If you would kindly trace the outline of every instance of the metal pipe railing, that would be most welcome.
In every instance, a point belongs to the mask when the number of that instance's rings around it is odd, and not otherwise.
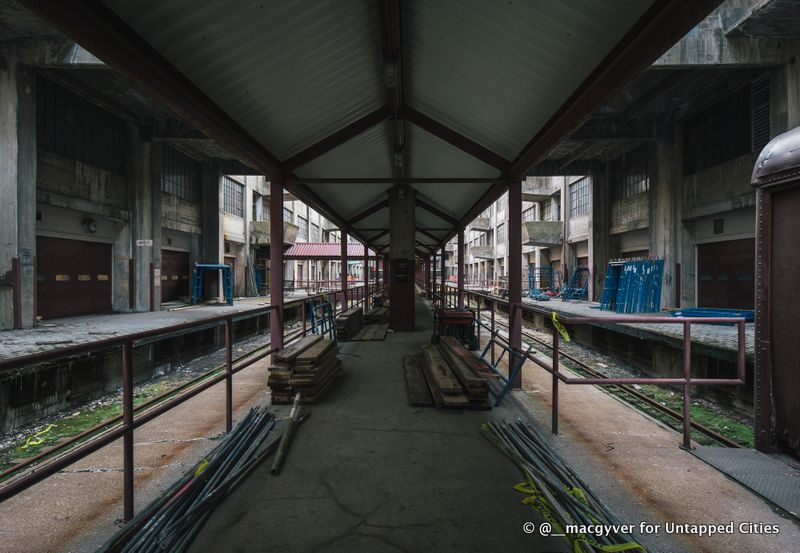
[[[552,410],[551,433],[558,434],[559,392],[559,382],[569,385],[635,385],[681,386],[683,390],[683,440],[681,448],[691,449],[691,386],[704,385],[737,386],[746,384],[745,320],[741,318],[665,317],[632,315],[597,317],[558,315],[559,322],[568,325],[591,324],[603,325],[612,324],[681,324],[683,328],[682,342],[683,358],[683,378],[643,377],[621,378],[612,377],[598,378],[570,377],[559,370],[560,354],[560,334],[554,325],[552,332],[552,354],[549,364],[529,352],[519,351],[528,359],[552,374]],[[691,368],[691,328],[693,324],[733,324],[737,326],[737,378],[693,378]],[[465,290],[467,297],[475,298],[478,305],[488,301],[490,308],[490,322],[487,326],[478,315],[478,329],[482,326],[489,330],[491,343],[491,365],[495,365],[494,341],[501,341],[504,347],[511,347],[509,340],[503,337],[496,328],[495,315],[497,304],[510,304],[492,296]],[[543,308],[512,303],[509,314],[509,321],[515,316],[516,310],[542,315],[549,318],[553,312]],[[433,292],[433,297],[453,307],[453,302]]]
[[[123,510],[126,523],[134,517],[134,430],[220,382],[225,381],[225,411],[226,431],[230,432],[233,420],[233,375],[278,350],[264,345],[233,360],[233,322],[265,315],[272,324],[271,315],[278,306],[267,306],[245,312],[224,314],[200,320],[98,340],[0,360],[0,372],[21,368],[71,356],[91,353],[110,348],[120,348],[122,361],[122,414],[83,432],[0,473],[0,478],[6,478],[73,446],[71,450],[0,486],[0,502],[12,497],[118,439],[123,437]],[[134,380],[133,349],[137,341],[160,337],[221,322],[225,328],[225,361],[223,370],[212,377],[217,368],[189,382],[190,388],[179,387],[180,392],[170,391],[139,407],[133,405]],[[322,298],[328,294],[324,292],[285,302],[283,308],[299,303],[301,312],[301,329],[289,336],[288,343],[307,334],[305,302]],[[350,288],[352,305],[362,305],[370,294],[376,290],[376,285],[368,284]],[[334,314],[348,309],[347,290],[338,290],[342,297],[341,310],[336,310],[334,290]],[[145,410],[138,417],[135,413]]]

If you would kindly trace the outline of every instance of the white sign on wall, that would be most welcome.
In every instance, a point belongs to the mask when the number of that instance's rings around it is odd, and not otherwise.
[[[136,245],[142,247],[152,247],[153,245],[153,240],[149,239],[137,239],[136,241]]]

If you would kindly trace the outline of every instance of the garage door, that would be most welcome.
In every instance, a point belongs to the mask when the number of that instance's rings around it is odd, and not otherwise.
[[[100,313],[112,312],[112,288],[111,284],[112,252],[111,244],[106,244],[53,238],[37,237],[37,314],[45,319]]]
[[[754,302],[755,239],[744,239],[698,245],[698,307],[754,309]]]
[[[161,302],[178,301],[181,297],[190,296],[190,283],[189,276],[190,272],[189,259],[189,253],[169,250],[162,250],[161,273]]]

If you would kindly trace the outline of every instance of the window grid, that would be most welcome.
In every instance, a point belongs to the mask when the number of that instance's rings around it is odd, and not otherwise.
[[[244,213],[244,185],[226,176],[223,176],[223,206],[224,212],[239,217],[243,217]]]
[[[504,233],[505,229],[505,225],[506,224],[502,223],[497,226],[497,231],[496,244],[500,244],[504,243],[505,237]]]
[[[293,216],[293,212],[289,209],[285,207],[283,209],[283,216],[284,222],[291,223],[295,222],[294,221]]]
[[[590,188],[589,177],[585,177],[569,185],[570,201],[570,216],[576,216],[586,214],[589,212],[589,192]]]
[[[200,163],[170,147],[164,146],[162,159],[161,188],[162,192],[173,195],[191,202],[197,203],[199,199],[201,172]]]
[[[308,222],[306,218],[302,217],[298,217],[297,222],[299,229],[298,234],[298,238],[304,240],[308,240]]]
[[[522,222],[534,221],[536,220],[536,206],[535,204],[522,212]]]

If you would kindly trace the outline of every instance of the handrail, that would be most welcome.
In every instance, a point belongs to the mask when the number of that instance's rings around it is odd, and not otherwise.
[[[225,399],[226,432],[232,429],[232,378],[234,374],[277,351],[270,344],[256,348],[233,360],[233,321],[269,314],[279,307],[270,305],[249,310],[223,314],[198,320],[133,333],[11,358],[0,359],[0,371],[32,365],[52,360],[121,346],[123,379],[122,401],[123,413],[85,431],[58,445],[2,472],[3,477],[16,473],[88,437],[86,441],[64,454],[39,465],[32,471],[0,486],[0,502],[10,498],[121,437],[123,441],[124,518],[126,522],[133,518],[134,484],[133,433],[135,429],[222,381],[226,383]],[[215,323],[223,323],[225,327],[225,366],[215,368],[192,380],[182,392],[170,391],[137,408],[133,406],[133,353],[134,342],[199,327],[205,327]],[[305,307],[307,301],[333,295],[334,314],[348,309],[350,305],[367,305],[371,292],[378,289],[378,284],[366,284],[296,298],[284,303],[283,308],[300,304],[302,328],[290,335],[287,343],[307,334]]]
[[[683,377],[677,378],[647,377],[635,378],[596,378],[570,377],[559,370],[559,354],[560,333],[553,324],[552,331],[552,353],[549,365],[529,352],[516,350],[552,375],[552,411],[551,432],[558,434],[558,382],[570,385],[622,385],[645,384],[662,386],[669,385],[683,386],[683,441],[680,448],[691,449],[691,386],[700,385],[738,386],[746,384],[745,318],[736,317],[718,317],[714,318],[694,317],[669,317],[626,315],[622,316],[592,317],[557,314],[560,323],[569,325],[592,324],[679,324],[683,326],[682,348],[683,352]],[[737,326],[737,378],[693,378],[691,374],[691,324],[721,324],[733,324]],[[494,341],[500,339],[511,348],[510,340],[502,337],[499,330],[495,328],[495,313],[497,304],[510,305],[509,322],[515,317],[517,311],[540,314],[548,318],[555,312],[541,307],[525,305],[478,292],[463,290],[465,298],[478,298],[477,318],[479,338],[481,326],[489,330],[491,346],[491,363],[495,363]],[[448,286],[444,297],[435,291],[427,291],[434,302],[440,305],[456,306],[448,297],[457,297],[458,291]],[[490,327],[483,322],[480,311],[481,300],[488,300],[491,308]]]

